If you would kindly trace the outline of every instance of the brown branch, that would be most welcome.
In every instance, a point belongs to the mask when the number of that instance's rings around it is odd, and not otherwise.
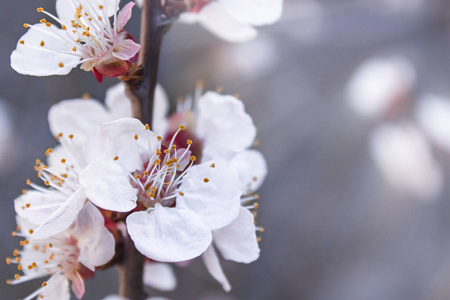
[[[133,117],[140,119],[144,123],[152,125],[152,121],[154,93],[157,81],[157,75],[160,51],[164,34],[168,31],[172,23],[171,19],[166,16],[160,0],[145,0],[142,8],[141,31],[141,49],[139,55],[138,63],[139,67],[135,68],[132,74],[127,75],[132,80],[124,80],[127,85],[126,92],[132,103],[133,109]]]
[[[143,271],[145,258],[135,247],[134,243],[128,235],[124,237],[123,258],[120,264],[117,264],[118,277],[119,281],[119,295],[127,299],[134,300],[142,300],[146,299],[146,295],[144,291],[143,280]]]

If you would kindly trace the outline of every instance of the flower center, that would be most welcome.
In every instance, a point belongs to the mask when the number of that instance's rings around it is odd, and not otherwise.
[[[190,150],[192,143],[191,139],[186,141],[187,147],[178,149],[175,141],[180,131],[184,130],[184,126],[180,126],[178,130],[173,135],[168,147],[164,149],[164,147],[158,148],[151,156],[150,160],[144,164],[142,170],[135,171],[132,175],[132,185],[139,190],[138,195],[138,206],[145,210],[153,207],[157,203],[167,207],[172,207],[176,205],[176,201],[177,189],[181,182],[183,177],[196,161],[196,157],[192,155]],[[161,141],[161,137],[158,136],[158,140]],[[136,134],[135,138],[138,138]]]

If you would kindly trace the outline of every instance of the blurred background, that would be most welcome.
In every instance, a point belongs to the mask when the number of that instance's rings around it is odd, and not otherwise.
[[[266,228],[262,236],[260,260],[249,265],[223,262],[224,269],[234,289],[226,294],[209,275],[200,259],[187,268],[175,267],[179,285],[175,292],[166,293],[150,290],[151,295],[161,295],[173,299],[268,299],[357,300],[374,299],[441,300],[450,299],[450,103],[450,0],[285,0],[283,18],[275,26],[259,28],[259,38],[244,44],[231,44],[220,40],[196,25],[175,24],[164,40],[160,67],[159,80],[172,100],[193,92],[197,80],[204,80],[206,90],[220,87],[224,93],[239,94],[258,128],[259,149],[267,158],[269,173],[259,192],[261,196],[258,223]],[[77,98],[87,91],[96,99],[104,99],[105,90],[117,80],[108,80],[100,85],[86,72],[74,69],[69,76],[40,78],[16,74],[9,66],[9,57],[24,29],[23,22],[35,23],[40,19],[35,7],[43,7],[52,12],[54,0],[16,0],[2,3],[0,10],[0,114],[0,179],[1,198],[0,257],[8,257],[18,245],[18,240],[9,236],[15,227],[13,201],[25,186],[26,179],[36,176],[33,170],[35,159],[44,157],[44,151],[55,144],[46,122],[49,106],[63,99]],[[23,298],[38,287],[40,281],[14,286],[4,284],[17,270],[0,260],[0,299]],[[88,281],[85,299],[97,300],[116,291],[117,279],[113,269],[97,273],[97,278]],[[139,37],[139,12],[134,8],[135,17],[126,29]]]

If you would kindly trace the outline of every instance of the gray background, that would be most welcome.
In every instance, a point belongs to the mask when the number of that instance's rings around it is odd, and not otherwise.
[[[224,268],[233,286],[232,292],[228,294],[208,275],[200,260],[187,268],[176,268],[179,284],[177,291],[168,294],[151,291],[151,295],[162,295],[175,299],[238,299],[387,300],[450,299],[450,191],[447,183],[439,197],[427,204],[393,190],[380,175],[367,150],[367,136],[374,124],[354,114],[346,105],[344,88],[354,69],[365,59],[374,55],[399,54],[411,60],[417,70],[418,84],[414,93],[434,92],[450,97],[450,28],[448,22],[449,2],[441,0],[423,0],[427,3],[416,10],[408,10],[402,4],[398,10],[391,10],[386,1],[356,1],[333,0],[313,2],[286,0],[283,18],[278,24],[261,29],[258,40],[242,45],[230,44],[217,39],[198,26],[175,25],[165,38],[159,79],[172,99],[192,92],[196,81],[202,78],[208,90],[222,86],[225,93],[239,93],[259,130],[260,149],[266,157],[270,172],[260,192],[261,197],[258,223],[264,226],[261,258],[250,266],[224,261]],[[101,101],[107,88],[117,81],[110,79],[99,85],[90,74],[74,69],[69,76],[39,78],[16,74],[9,66],[9,56],[19,38],[25,31],[21,24],[38,22],[40,16],[35,9],[41,6],[51,11],[54,0],[15,0],[2,2],[0,9],[0,84],[2,138],[0,162],[0,182],[1,196],[0,257],[8,257],[19,242],[9,236],[15,226],[13,200],[25,186],[25,179],[34,177],[33,165],[36,158],[42,158],[45,150],[56,143],[49,133],[46,116],[50,106],[60,100],[77,97],[86,91]],[[98,273],[96,278],[87,282],[87,293],[84,299],[100,299],[116,290],[117,281],[114,269]],[[38,287],[41,281],[11,287],[0,281],[0,299],[21,299]],[[446,184],[450,179],[450,161],[448,154],[436,153],[444,171]],[[15,268],[0,260],[0,279],[13,277]],[[135,9],[135,17],[126,29],[138,37],[139,12]]]

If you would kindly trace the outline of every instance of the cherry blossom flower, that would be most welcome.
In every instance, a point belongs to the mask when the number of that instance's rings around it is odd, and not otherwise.
[[[132,212],[126,219],[128,232],[138,250],[147,257],[154,260],[164,262],[184,261],[198,256],[206,250],[211,242],[212,236],[211,231],[222,228],[238,217],[241,192],[236,172],[227,163],[217,160],[194,165],[195,156],[190,155],[191,140],[186,140],[186,148],[178,148],[173,142],[184,127],[182,125],[173,136],[172,141],[163,148],[160,137],[150,131],[148,126],[135,119],[123,119],[102,125],[88,135],[84,146],[86,159],[90,163],[80,175],[80,181],[88,198],[95,204],[101,208],[118,212]]]
[[[382,118],[395,113],[411,100],[411,94],[416,81],[416,75],[413,65],[409,61],[402,57],[386,57],[382,58],[373,58],[366,61],[358,68],[350,80],[347,88],[348,100],[350,105],[356,112],[365,117],[373,119]]]
[[[46,239],[36,240],[29,237],[36,225],[18,217],[18,223],[22,232],[12,234],[26,238],[21,243],[24,249],[14,251],[14,259],[8,258],[6,263],[18,263],[18,269],[23,271],[23,275],[16,274],[13,280],[9,280],[8,284],[16,284],[35,279],[50,276],[48,280],[42,283],[41,287],[23,300],[28,300],[39,296],[38,299],[61,300],[70,300],[69,281],[72,282],[72,290],[79,300],[85,292],[84,279],[92,276],[96,266],[104,265],[113,257],[115,244],[112,234],[103,226],[104,220],[101,214],[93,204],[87,203],[79,213],[74,224],[64,232]]]
[[[396,124],[385,124],[376,128],[370,137],[370,151],[375,162],[381,173],[391,185],[399,191],[422,200],[432,200],[441,190],[443,182],[443,176],[442,171],[432,154],[430,147],[425,138],[415,126],[405,122]]]
[[[59,29],[45,18],[41,19],[40,23],[33,25],[25,23],[24,25],[28,30],[21,38],[11,56],[11,65],[13,69],[22,74],[38,76],[63,75],[70,73],[71,69],[81,64],[81,68],[87,71],[92,71],[98,81],[102,82],[103,76],[112,77],[123,75],[128,71],[130,63],[136,60],[140,45],[134,42],[133,38],[123,28],[131,17],[131,12],[134,2],[128,2],[118,14],[118,0],[56,0],[57,17],[41,8],[36,9],[60,25]],[[114,23],[112,26],[109,20],[110,16],[114,16]]]
[[[86,164],[82,154],[73,142],[73,135],[64,136],[61,134],[57,136],[61,146],[50,148],[46,151],[47,161],[48,164],[43,163],[40,159],[37,159],[35,169],[40,180],[44,183],[45,187],[37,184],[28,179],[27,184],[33,189],[29,190],[23,190],[23,194],[14,200],[16,213],[27,221],[39,225],[34,231],[32,237],[38,239],[47,238],[63,231],[71,225],[87,200],[85,195],[79,183],[79,174]]]
[[[254,201],[260,198],[253,193],[260,187],[267,173],[267,169],[265,160],[261,153],[249,148],[253,145],[256,134],[256,129],[250,116],[246,113],[242,101],[230,95],[224,95],[214,92],[207,92],[203,96],[200,87],[196,92],[195,101],[188,100],[178,106],[177,113],[169,118],[168,132],[173,131],[174,124],[185,124],[190,136],[201,145],[200,149],[194,150],[194,154],[200,157],[202,161],[208,161],[218,159],[225,161],[239,174],[242,192],[239,216],[228,225],[220,229],[213,231],[213,243],[202,256],[204,262],[211,275],[222,284],[224,290],[229,291],[231,286],[221,268],[219,259],[214,248],[216,247],[225,259],[243,263],[249,263],[258,259],[260,253],[256,232],[263,229],[255,226],[254,215],[249,211],[258,207],[258,203]]]

